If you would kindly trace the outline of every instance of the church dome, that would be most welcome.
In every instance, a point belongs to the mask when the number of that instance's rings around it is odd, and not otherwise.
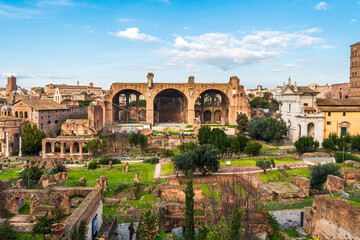
[[[1,111],[11,111],[12,110],[10,106],[9,105],[5,105],[1,107]]]

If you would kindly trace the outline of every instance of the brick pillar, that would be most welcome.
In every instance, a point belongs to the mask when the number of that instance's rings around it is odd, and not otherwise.
[[[62,142],[60,142],[60,153],[61,155],[64,154],[65,150],[64,147],[64,143]]]
[[[73,143],[71,143],[70,146],[70,153],[72,156],[73,152]]]
[[[50,143],[52,144],[51,147],[51,153],[54,154],[55,154],[55,145],[57,144],[54,143]]]
[[[79,154],[82,155],[83,153],[83,143],[79,143]]]

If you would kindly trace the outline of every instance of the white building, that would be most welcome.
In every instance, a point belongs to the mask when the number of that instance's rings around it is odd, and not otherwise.
[[[323,139],[323,119],[324,117],[320,110],[316,104],[316,95],[319,93],[307,87],[298,87],[295,82],[293,86],[291,83],[291,78],[289,78],[289,85],[284,85],[278,93],[277,99],[281,101],[281,105],[279,111],[283,119],[287,124],[289,128],[289,133],[288,138],[291,143],[293,143],[301,136],[311,136],[321,144]]]

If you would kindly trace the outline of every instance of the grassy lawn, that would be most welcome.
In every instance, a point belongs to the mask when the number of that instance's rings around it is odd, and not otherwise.
[[[194,186],[200,186],[204,194],[208,197],[214,197],[220,199],[221,195],[221,192],[215,192],[211,191],[210,186],[207,184],[194,184]]]
[[[134,173],[139,173],[140,181],[153,180],[153,176],[155,165],[146,163],[130,163],[129,166],[129,172],[124,172],[123,170],[124,164],[113,165],[113,167],[110,171],[106,168],[91,170],[83,169],[82,167],[76,168],[71,168],[71,170],[68,174],[68,182],[77,181],[82,177],[85,177],[89,186],[93,187],[96,181],[96,179],[100,179],[100,176],[104,175],[108,175],[108,186],[113,187],[117,186],[117,183],[122,182],[134,182]],[[119,167],[119,170],[115,170],[114,167]]]
[[[169,162],[171,163],[168,163],[162,166],[161,169],[161,174],[164,175],[170,174],[174,174],[174,171],[173,162]]]
[[[265,159],[263,158],[269,159],[274,157],[250,157],[248,158],[239,159],[233,160],[221,160],[220,162],[220,166],[252,166],[256,166],[256,159]],[[281,160],[275,159],[275,164],[286,164],[294,162],[298,162],[302,160],[296,160],[292,158],[288,157],[283,158],[279,159]],[[226,161],[230,161],[231,163],[230,165],[226,165]]]
[[[308,170],[308,168],[296,168],[298,169],[293,169],[286,171],[288,175],[289,176],[285,177],[285,181],[291,181],[291,175],[296,175],[300,177],[303,177],[310,178],[310,173]],[[281,173],[277,170],[273,170],[275,171],[268,171],[267,174],[258,174],[263,180],[264,182],[268,182],[270,177],[273,181],[279,182],[282,181],[278,178],[278,174],[280,174]]]
[[[12,169],[2,170],[0,175],[0,179],[9,179],[18,177],[19,173],[20,172],[16,172],[21,170],[21,168],[16,168]]]
[[[26,200],[26,204],[22,207],[19,209],[19,214],[30,214],[30,199],[27,198]]]

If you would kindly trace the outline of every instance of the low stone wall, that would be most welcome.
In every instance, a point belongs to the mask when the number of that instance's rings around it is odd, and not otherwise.
[[[339,199],[335,199],[331,197],[322,195],[315,196],[312,208],[306,208],[304,212],[304,229],[312,236],[317,236],[321,239],[338,239],[336,240],[360,239],[360,208],[347,201]]]
[[[102,214],[103,210],[102,199],[102,190],[98,188],[87,188],[92,190],[84,199],[77,209],[70,216],[65,224],[66,225],[63,239],[67,239],[72,240],[71,236],[76,226],[77,228],[84,219],[87,223],[88,230],[87,232],[86,239],[92,239],[92,219],[98,214],[97,221],[97,226],[99,231],[102,225],[102,218],[103,218]]]
[[[159,188],[159,197],[163,199],[165,199],[171,197],[178,197],[179,201],[181,202],[185,202],[185,187],[180,186],[168,185],[169,186],[164,185]],[[195,195],[194,196],[194,200],[200,200],[204,198],[205,197],[200,186],[194,186],[193,189]]]
[[[339,191],[343,191],[344,189],[344,179],[341,178],[336,176],[332,175],[329,174],[325,183],[324,184],[323,189],[328,191],[330,193],[335,194],[339,194]]]
[[[344,177],[346,184],[351,185],[353,185],[356,181],[360,181],[360,169],[346,168],[341,168],[340,171]]]

